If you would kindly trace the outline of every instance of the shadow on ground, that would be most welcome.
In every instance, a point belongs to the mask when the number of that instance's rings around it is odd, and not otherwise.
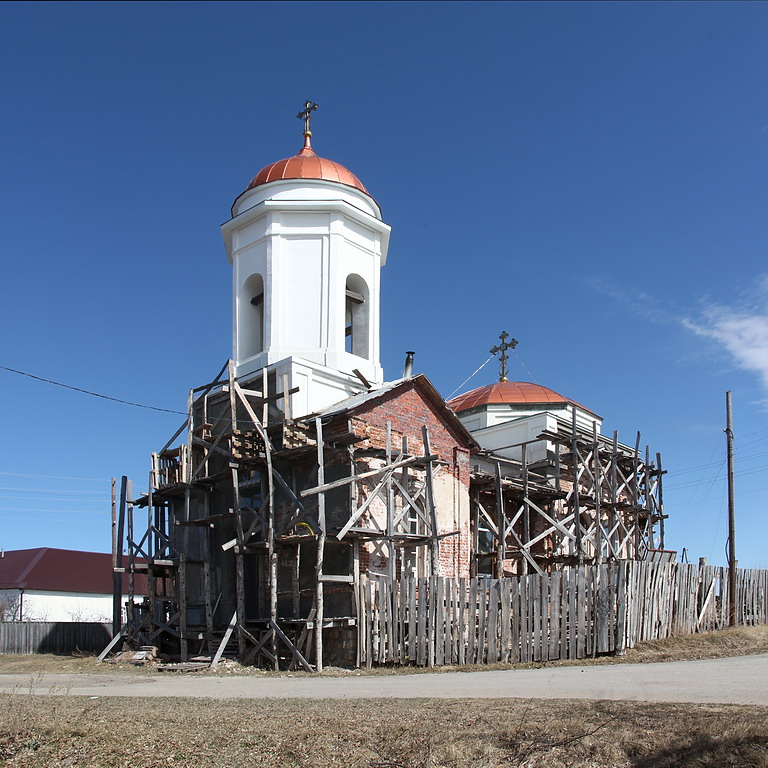
[[[640,757],[634,757],[632,765],[636,768],[702,768],[710,766],[714,768],[766,768],[768,764],[768,735],[764,736],[749,735],[744,737],[724,740],[708,735],[703,734],[688,743],[677,748],[668,748],[655,752],[647,753]]]

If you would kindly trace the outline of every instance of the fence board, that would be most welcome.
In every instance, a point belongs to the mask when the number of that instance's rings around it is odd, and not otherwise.
[[[534,573],[501,579],[455,579],[436,577],[392,581],[382,578],[362,579],[359,586],[361,610],[359,633],[361,663],[369,667],[374,663],[415,663],[421,666],[576,658],[615,651],[621,653],[639,641],[720,628],[727,624],[728,574],[725,568],[684,564],[625,561],[594,566],[580,566],[542,575]],[[58,623],[0,623],[0,653],[32,652],[43,647],[23,634],[35,631],[44,635],[47,627],[56,627],[62,647],[49,644],[44,652],[70,652],[74,646],[88,651],[84,640],[73,640],[74,624],[65,629]],[[744,626],[768,622],[768,570],[740,569],[737,575],[737,618]],[[96,625],[107,634],[90,647],[97,653],[109,639],[108,625]]]
[[[515,578],[510,579],[510,598],[511,646],[510,661],[517,662],[521,661],[520,641],[521,623],[520,600],[519,592],[520,586],[519,579]]]
[[[78,652],[99,654],[111,640],[111,624],[96,622],[0,622],[0,654],[33,654],[40,653],[66,655]]]
[[[466,638],[466,593],[467,585],[466,578],[462,577],[458,581],[458,664],[462,665],[466,663],[466,647],[467,643]]]
[[[488,605],[488,579],[483,579],[479,580],[478,589],[478,624],[476,654],[475,664],[483,664],[486,660],[486,632]]]
[[[467,664],[476,664],[477,612],[478,586],[478,579],[473,577],[470,581],[469,604],[468,633]]]

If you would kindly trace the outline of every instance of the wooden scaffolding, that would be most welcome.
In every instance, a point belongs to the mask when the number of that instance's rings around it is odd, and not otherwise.
[[[115,534],[115,574],[129,574],[128,620],[115,639],[133,647],[152,645],[181,661],[205,659],[215,666],[225,656],[273,668],[319,670],[328,664],[360,664],[361,654],[361,574],[394,581],[405,578],[539,572],[590,562],[643,558],[646,552],[663,546],[662,473],[659,454],[654,464],[639,454],[639,437],[634,449],[560,420],[557,431],[538,436],[550,446],[546,462],[529,463],[527,444],[520,444],[520,460],[480,451],[469,489],[471,518],[465,531],[439,531],[434,479],[446,468],[432,448],[427,424],[417,436],[395,435],[388,420],[383,441],[373,445],[345,415],[292,419],[286,381],[277,382],[267,371],[240,383],[230,360],[214,380],[189,392],[187,420],[160,451],[153,454],[148,491],[135,498],[125,477],[122,481]],[[440,574],[440,549],[445,538],[463,535],[471,539],[469,574]],[[137,575],[146,575],[146,595],[136,591]]]
[[[330,658],[346,663],[360,660],[357,633],[361,542],[369,542],[385,564],[388,578],[437,573],[440,540],[451,534],[438,534],[433,487],[437,456],[430,453],[429,429],[422,427],[423,452],[411,453],[407,436],[395,450],[388,422],[386,448],[355,448],[362,439],[337,419],[331,434],[325,434],[321,417],[296,422],[275,407],[284,397],[268,372],[242,386],[235,377],[231,360],[211,383],[190,392],[188,418],[160,452],[153,453],[148,492],[133,500],[127,478],[123,478],[116,527],[116,573],[129,573],[129,617],[120,634],[132,646],[152,645],[181,660],[209,658],[215,666],[224,655],[235,655],[243,663],[265,663],[274,668],[323,669],[323,636],[332,637]],[[140,605],[134,590],[135,574],[146,574],[147,594]],[[186,443],[170,447],[186,433]],[[147,527],[139,532],[140,517]]]
[[[535,572],[541,574],[552,569],[592,563],[597,564],[620,560],[645,560],[650,554],[664,549],[664,524],[661,455],[657,453],[653,463],[648,446],[642,458],[640,451],[640,432],[633,448],[619,443],[617,431],[609,438],[598,434],[594,422],[591,433],[577,424],[575,413],[572,422],[557,418],[557,431],[544,431],[535,440],[504,447],[518,450],[521,458],[513,460],[503,458],[496,452],[483,452],[484,468],[478,467],[473,475],[472,492],[473,526],[473,577],[484,572],[501,579],[506,574]],[[530,463],[528,457],[531,445],[543,441],[547,446],[547,460]]]

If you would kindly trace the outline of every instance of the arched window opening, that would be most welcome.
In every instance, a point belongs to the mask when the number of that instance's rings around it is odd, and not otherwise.
[[[370,354],[369,343],[369,323],[370,307],[368,286],[361,276],[352,274],[347,277],[345,289],[345,349],[348,353],[368,359]]]
[[[264,284],[262,276],[258,274],[253,274],[244,283],[239,304],[239,314],[238,333],[240,341],[240,359],[247,359],[263,351],[264,347]]]

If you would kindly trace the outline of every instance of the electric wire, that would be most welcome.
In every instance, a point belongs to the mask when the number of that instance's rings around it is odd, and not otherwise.
[[[52,479],[91,482],[111,482],[111,480],[106,478],[89,478],[65,476],[55,476],[35,474],[4,472],[0,471],[0,475],[5,476],[31,478]]]
[[[110,514],[110,510],[107,509],[98,511],[88,510],[74,510],[52,509],[40,509],[18,508],[8,508],[0,507],[0,512],[19,512],[42,513],[62,513],[74,515],[78,515],[82,514],[89,515],[106,515]]]
[[[531,379],[533,383],[538,384],[538,382],[533,374],[530,370],[525,364],[517,351],[517,348],[513,349],[513,353],[517,359],[523,369],[527,372]]]
[[[58,386],[67,389],[110,401],[132,406],[151,410],[161,412],[185,415],[185,412],[148,405],[122,399],[102,394],[35,375],[5,366],[0,365],[0,369],[33,379],[42,382]]]
[[[90,499],[78,496],[73,497],[55,496],[50,496],[37,499],[29,496],[11,496],[0,493],[0,501],[13,500],[23,500],[31,502],[42,502],[57,501],[78,502],[79,504],[88,503],[94,503],[102,505],[110,498],[104,493],[101,499]]]
[[[714,482],[723,477],[722,472],[722,463],[716,474],[702,479],[698,481],[693,481],[678,485],[664,486],[665,494],[667,491],[684,490],[689,489],[704,485],[711,481]],[[734,477],[744,477],[763,472],[768,469],[768,465],[759,465],[761,466],[735,472]]]
[[[493,359],[495,355],[492,355],[484,362],[448,396],[445,400],[450,400],[456,393],[460,391],[465,384],[469,381]]]
[[[83,491],[63,489],[48,489],[26,488],[22,488],[10,486],[0,486],[0,491],[28,492],[33,493],[59,493],[83,495],[99,495],[103,496],[106,491]]]

